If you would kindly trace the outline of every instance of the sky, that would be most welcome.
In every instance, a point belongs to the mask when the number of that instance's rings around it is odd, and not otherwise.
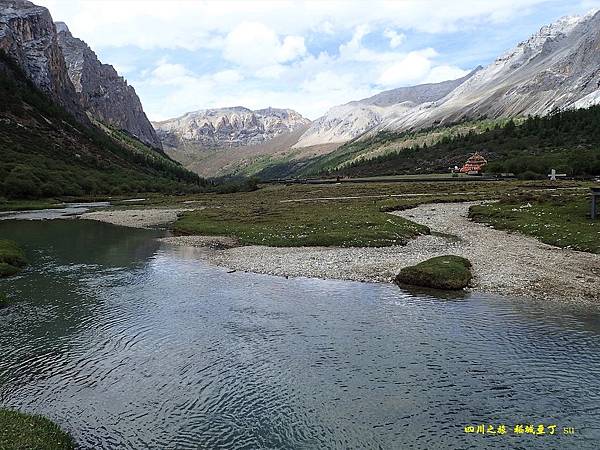
[[[55,21],[65,21],[74,36],[86,41],[104,63],[112,64],[136,90],[150,120],[163,120],[201,109],[243,105],[253,110],[267,107],[292,108],[312,120],[320,116],[333,106],[367,97],[387,89],[458,78],[479,65],[487,65],[547,24],[565,15],[579,15],[600,8],[600,0],[310,0],[219,0],[32,0],[49,9]]]

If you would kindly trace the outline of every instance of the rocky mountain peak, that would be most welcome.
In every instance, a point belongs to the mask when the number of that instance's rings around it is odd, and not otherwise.
[[[600,46],[600,11],[579,17],[568,17],[544,27],[456,88],[447,96],[434,105],[424,105],[385,121],[374,132],[381,130],[399,131],[455,122],[465,119],[511,117],[533,115],[544,115],[554,110],[593,104],[600,99],[600,54],[597,50]]]
[[[103,64],[89,46],[83,41],[73,36],[65,23],[57,21],[56,28],[58,35],[58,43],[61,47],[68,70],[68,75],[80,98],[80,102],[87,113],[95,119],[106,124],[128,132],[153,148],[162,149],[162,145],[153,128],[143,110],[141,102],[134,89],[117,72],[111,65]]]
[[[71,35],[71,33],[66,23],[58,21],[59,22],[55,22],[56,32],[59,33],[63,32],[69,35]]]
[[[294,131],[305,126],[311,122],[295,111],[289,109],[267,108],[254,111],[241,106],[200,110],[187,113],[178,118],[152,123],[165,146],[176,147],[183,142],[190,142],[211,148],[235,147],[258,144],[269,140],[281,134]]]
[[[594,13],[590,13],[583,16],[566,16],[561,18],[553,23],[544,26],[526,40],[521,42],[514,48],[497,58],[494,64],[498,66],[508,65],[515,69],[541,55],[551,53],[556,46],[560,45],[560,41],[567,38],[579,25],[588,21],[593,17]]]
[[[58,44],[56,29],[49,11],[45,8],[24,0],[1,0],[0,5],[0,49],[17,62],[27,77],[38,87],[75,116],[81,123],[90,123],[79,102],[78,97],[69,78],[61,48]]]

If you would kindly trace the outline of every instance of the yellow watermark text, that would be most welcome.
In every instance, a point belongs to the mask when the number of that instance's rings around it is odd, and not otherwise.
[[[464,426],[464,432],[468,434],[489,435],[533,435],[537,436],[554,435],[575,435],[575,427],[562,427],[557,424],[526,424],[524,423],[511,425],[503,424],[473,424]]]

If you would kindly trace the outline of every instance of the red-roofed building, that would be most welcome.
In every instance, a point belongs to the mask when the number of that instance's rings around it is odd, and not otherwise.
[[[474,174],[479,174],[482,172],[483,168],[487,163],[487,160],[476,151],[467,161],[460,170],[461,173]]]

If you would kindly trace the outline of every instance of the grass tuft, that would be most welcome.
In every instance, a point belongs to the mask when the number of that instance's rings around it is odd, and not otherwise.
[[[31,415],[8,409],[0,409],[0,449],[23,450],[70,450],[76,448],[72,438],[55,424],[46,418],[36,415]]]
[[[0,240],[0,277],[5,277],[14,275],[21,271],[27,264],[24,252],[15,242],[7,240]]]
[[[467,259],[457,256],[447,255],[429,259],[416,265],[403,268],[396,278],[396,283],[401,284],[447,290],[459,290],[467,287],[472,278],[471,263]]]

